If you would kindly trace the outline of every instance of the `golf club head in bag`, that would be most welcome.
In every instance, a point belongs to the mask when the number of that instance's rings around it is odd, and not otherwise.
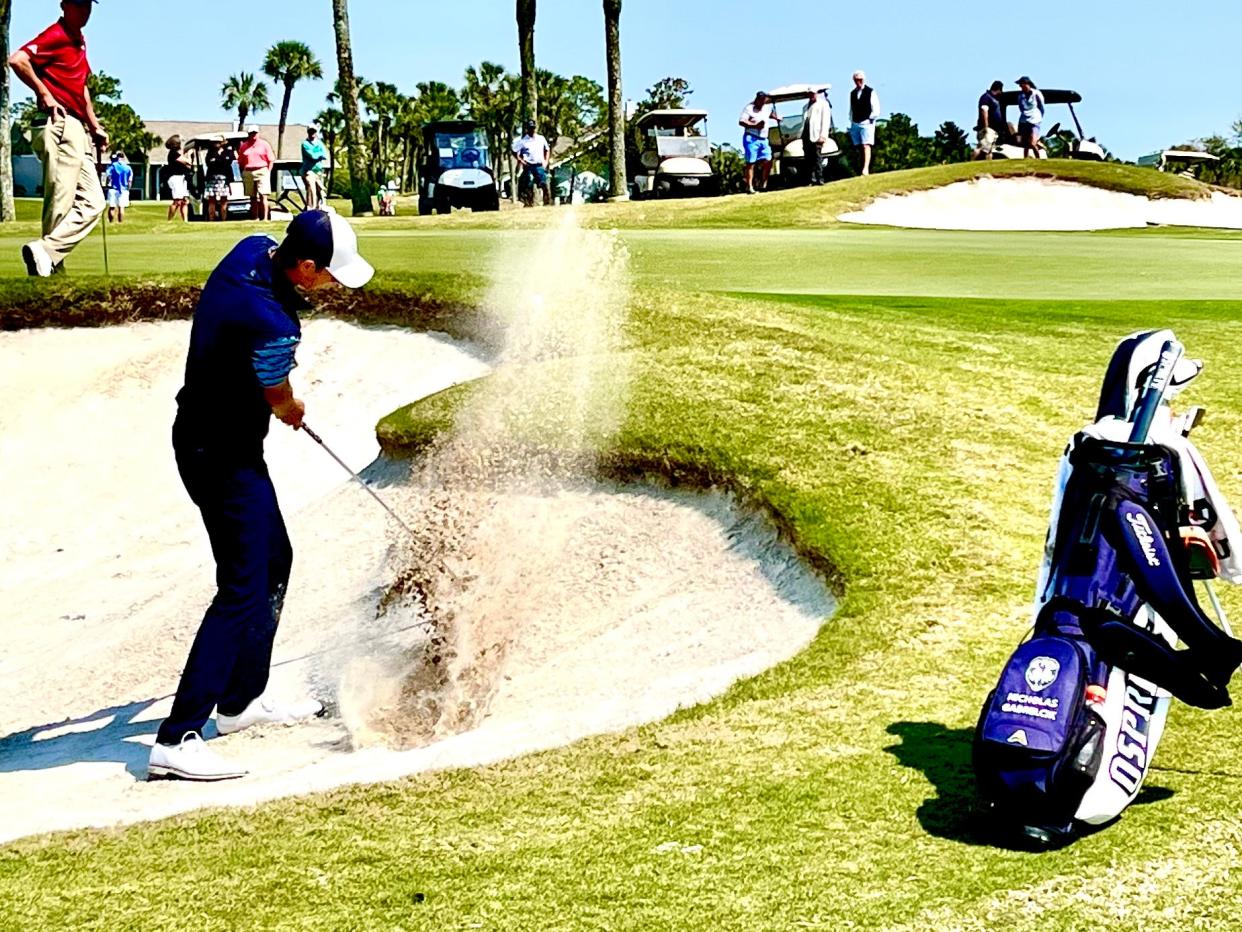
[[[1117,346],[1102,387],[1097,420],[1073,436],[1059,467],[1030,637],[1011,657],[981,712],[974,743],[974,764],[983,805],[999,817],[989,820],[1022,846],[1052,847],[1117,818],[1140,791],[1165,725],[1171,696],[1206,709],[1230,704],[1227,683],[1242,659],[1242,644],[1216,626],[1199,607],[1193,582],[1212,572],[1237,583],[1238,524],[1187,433],[1199,417],[1174,419],[1167,401],[1200,374],[1201,363],[1185,360],[1173,334],[1166,330],[1130,335]]]

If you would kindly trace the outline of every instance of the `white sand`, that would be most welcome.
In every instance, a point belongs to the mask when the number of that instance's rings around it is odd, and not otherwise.
[[[759,520],[740,515],[723,498],[566,487],[501,497],[506,521],[552,528],[494,676],[486,715],[474,729],[413,750],[359,749],[340,717],[288,729],[261,729],[213,740],[214,748],[251,769],[251,776],[222,784],[145,783],[145,759],[213,587],[209,547],[195,510],[181,489],[167,440],[189,327],[183,323],[0,334],[0,840],[79,826],[104,826],[172,815],[202,806],[241,805],[352,782],[383,780],[439,766],[470,766],[659,718],[717,694],[740,677],[754,674],[805,646],[832,610],[825,590]],[[423,630],[407,628],[408,614],[375,615],[381,593],[394,580],[393,558],[401,551],[383,513],[306,437],[275,424],[268,444],[271,465],[295,547],[293,583],[277,641],[272,687],[277,696],[315,692],[333,698],[344,670],[418,644]],[[358,466],[377,453],[373,429],[378,417],[404,402],[485,372],[486,365],[450,341],[390,330],[367,330],[332,321],[308,324],[296,377],[308,407],[307,420],[345,458]],[[416,514],[419,491],[402,465],[377,461],[366,472],[379,491]],[[515,546],[507,572],[516,581],[532,574]]]
[[[1152,198],[1106,190],[1087,185],[1046,179],[985,177],[972,181],[960,182],[929,190],[880,197],[860,211],[843,214],[838,218],[847,222],[925,229],[1062,231],[1140,228],[1150,225],[1194,226],[1242,230],[1242,198],[1214,192],[1210,199]]]

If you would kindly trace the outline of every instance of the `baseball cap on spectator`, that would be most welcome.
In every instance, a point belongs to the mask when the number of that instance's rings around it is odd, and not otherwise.
[[[358,253],[357,238],[351,226],[335,212],[321,210],[303,211],[291,221],[279,250],[296,259],[311,259],[321,268],[326,268],[341,285],[350,288],[362,288],[372,277],[375,269]]]
[[[1033,81],[1029,76],[1025,76],[1025,75],[1017,79],[1015,83],[1020,84],[1029,84],[1035,86]]]
[[[254,124],[248,124],[245,129],[245,132],[249,135],[253,135],[259,133],[259,127]]]

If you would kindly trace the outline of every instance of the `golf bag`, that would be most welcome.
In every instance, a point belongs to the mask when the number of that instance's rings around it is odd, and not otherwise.
[[[1198,604],[1192,581],[1201,578],[1223,625],[1229,627],[1207,581],[1217,576],[1242,583],[1242,531],[1188,435],[1202,413],[1198,408],[1175,420],[1167,401],[1200,373],[1201,363],[1182,359],[1180,346],[1168,330],[1135,334],[1120,342],[1106,374],[1095,421],[1072,438],[1059,468],[1030,638],[1015,650],[983,708],[975,734],[973,760],[982,802],[1032,843],[1047,845],[1072,838],[1080,829],[1113,821],[1138,794],[1163,731],[1171,696],[1205,709],[1231,704],[1226,685],[1242,659],[1242,644],[1209,620]]]

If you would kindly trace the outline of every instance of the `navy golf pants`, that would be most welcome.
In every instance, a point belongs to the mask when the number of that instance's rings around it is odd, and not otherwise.
[[[181,678],[170,715],[160,727],[156,740],[165,744],[178,744],[187,732],[200,732],[215,708],[223,714],[236,715],[263,692],[267,684],[274,640],[292,562],[292,549],[268,471],[261,457],[242,462],[219,455],[178,437],[174,431],[174,446],[179,471],[189,495],[202,513],[216,565],[217,592],[201,623]]]

